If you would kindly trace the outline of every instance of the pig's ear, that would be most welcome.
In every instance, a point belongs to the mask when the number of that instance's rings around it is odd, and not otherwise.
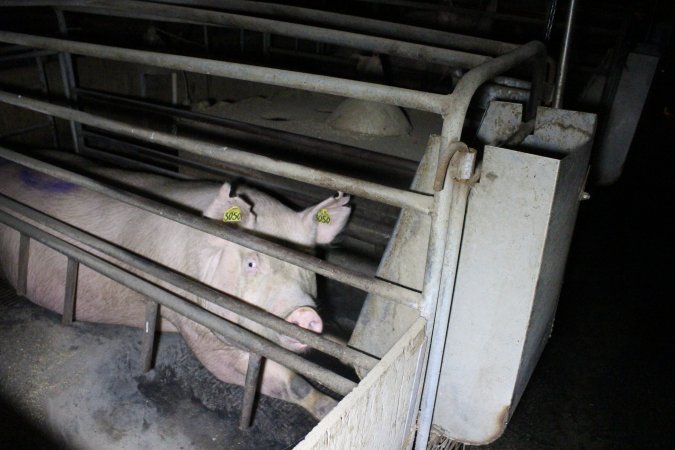
[[[339,192],[337,197],[331,197],[316,205],[301,212],[303,223],[308,229],[316,233],[316,244],[328,244],[343,230],[350,216],[351,207],[347,205],[351,197]]]
[[[243,198],[236,195],[231,196],[231,188],[229,184],[225,183],[220,189],[218,193],[209,206],[204,210],[203,215],[208,218],[238,225],[251,229],[254,225],[256,220],[255,214],[252,210],[252,205]]]

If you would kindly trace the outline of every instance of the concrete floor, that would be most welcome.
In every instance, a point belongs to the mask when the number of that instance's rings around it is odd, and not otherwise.
[[[141,331],[126,327],[76,322],[70,328],[60,325],[60,316],[15,296],[12,288],[3,283],[0,289],[0,448],[157,449],[285,449],[293,446],[317,423],[306,411],[288,403],[267,397],[260,397],[252,428],[243,432],[237,429],[243,392],[241,387],[220,383],[198,362],[178,334],[165,333],[160,337],[155,368],[146,374],[139,372]]]

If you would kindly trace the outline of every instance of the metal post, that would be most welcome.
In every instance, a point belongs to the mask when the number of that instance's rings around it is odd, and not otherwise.
[[[570,0],[563,43],[558,68],[558,72],[556,80],[556,87],[554,96],[553,107],[556,108],[562,108],[564,88],[565,86],[569,61],[569,51],[571,39],[571,35],[576,11],[577,0]]]
[[[16,292],[18,296],[25,296],[27,291],[27,278],[29,258],[30,237],[21,232],[20,237],[18,265],[18,270],[16,284]]]
[[[476,154],[475,150],[469,149],[468,153],[460,150],[455,155],[455,167],[450,173],[455,174],[450,222],[446,239],[443,266],[437,310],[434,315],[433,330],[430,341],[429,356],[421,401],[421,406],[416,444],[417,448],[426,449],[432,420],[439,380],[453,297],[455,280],[468,197],[470,189],[469,180],[473,174]]]
[[[263,358],[259,355],[254,353],[249,353],[248,363],[245,382],[240,422],[239,427],[241,431],[245,430],[250,426],[254,403],[258,385]]]
[[[174,72],[171,72],[170,76],[171,82],[171,102],[174,106],[178,104],[178,87],[177,74],[174,70]],[[186,90],[187,88],[187,82],[186,84]]]
[[[75,91],[76,85],[76,80],[72,57],[69,52],[63,52],[59,54],[59,60],[62,82],[65,96],[71,106],[77,105],[77,95]],[[83,143],[81,135],[81,125],[74,120],[70,120],[69,124],[75,152],[80,153],[83,147]],[[55,12],[58,24],[59,32],[64,37],[68,35],[67,25],[63,11],[55,7]]]
[[[67,270],[62,319],[62,324],[66,326],[71,325],[74,319],[75,305],[78,278],[79,262],[72,258],[68,258]]]
[[[39,77],[41,85],[41,89],[47,100],[50,100],[50,89],[48,80],[45,68],[44,58],[43,56],[39,56],[35,58],[35,59]],[[59,149],[58,131],[55,119],[53,116],[49,116],[48,120],[52,128],[52,140],[54,148]]]
[[[145,316],[144,331],[141,352],[141,366],[144,373],[152,369],[153,365],[153,358],[155,346],[155,342],[156,326],[158,315],[159,306],[156,302],[148,301],[145,308]]]

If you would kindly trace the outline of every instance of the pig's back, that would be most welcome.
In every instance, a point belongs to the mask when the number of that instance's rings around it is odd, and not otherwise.
[[[104,239],[117,244],[193,277],[199,277],[199,243],[203,241],[203,233],[99,194],[0,159],[0,193]],[[130,184],[152,192],[157,196],[198,212],[217,191],[217,185],[209,183],[176,181],[163,177],[119,170],[98,168],[77,157],[67,159],[83,161],[88,170],[117,181]],[[41,279],[42,290],[32,292],[32,301],[57,311],[62,303],[62,294],[55,296],[52,291],[61,289],[65,273],[65,258],[57,264],[32,261],[29,276]],[[0,231],[0,261],[5,277],[13,282],[16,278],[16,257],[18,250],[18,233],[1,226]],[[31,244],[31,259],[34,247],[40,258],[51,259],[56,258],[38,245]],[[115,323],[126,323],[126,320],[109,320]],[[102,317],[95,317],[90,320],[101,321]],[[107,315],[120,315],[116,312]]]

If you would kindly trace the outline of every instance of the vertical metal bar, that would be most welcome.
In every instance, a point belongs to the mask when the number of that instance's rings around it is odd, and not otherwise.
[[[44,61],[45,58],[43,56],[39,56],[35,58],[35,59],[42,90],[48,100],[50,100],[50,91],[48,79],[46,73]],[[50,115],[49,114],[48,119],[52,129],[52,140],[54,148],[59,148],[58,133],[55,117]]]
[[[77,103],[77,95],[75,91],[76,83],[72,57],[69,53],[59,53],[59,59],[61,75],[65,97],[68,99],[71,107],[75,107]],[[74,121],[69,122],[75,152],[80,153],[83,146],[81,131],[81,124]],[[67,25],[63,11],[55,7],[55,12],[58,24],[59,32],[63,37],[67,37]]]
[[[16,292],[18,296],[25,296],[27,287],[27,279],[29,256],[30,237],[24,233],[20,233],[20,240],[19,251],[18,270],[17,277]]]
[[[555,108],[561,108],[567,73],[569,54],[569,50],[571,39],[571,33],[574,21],[576,10],[576,0],[570,0],[562,49],[559,64],[554,97],[553,106]]]
[[[531,60],[532,69],[531,70],[531,86],[528,100],[523,118],[523,122],[527,122],[536,118],[537,110],[542,101],[544,94],[544,86],[547,64],[546,59],[536,57]]]
[[[455,155],[457,164],[452,172],[456,177],[455,186],[453,190],[451,216],[445,244],[445,250],[437,310],[435,314],[432,334],[429,345],[429,353],[420,410],[416,448],[426,449],[430,432],[440,376],[444,348],[446,340],[454,291],[461,242],[470,187],[468,181],[472,176],[475,164],[475,150],[464,152],[460,150]]]
[[[146,304],[145,319],[144,332],[141,351],[141,365],[144,373],[152,369],[153,365],[153,357],[155,346],[155,336],[158,313],[159,308],[157,303],[151,301]]]
[[[72,258],[68,258],[66,281],[62,320],[62,324],[66,326],[70,325],[74,319],[75,303],[77,288],[79,266],[79,262]]]
[[[209,49],[209,39],[208,28],[207,26],[203,26],[203,37],[205,49],[208,51]]]
[[[242,406],[242,410],[239,428],[241,430],[245,430],[250,426],[255,398],[257,390],[261,366],[263,358],[259,355],[254,353],[249,353],[249,357],[244,392],[244,396]]]
[[[171,80],[171,102],[174,106],[178,104],[178,89],[177,72],[173,71],[175,72],[171,72],[170,76]],[[187,88],[187,82],[186,84],[186,90]]]
[[[267,60],[268,60],[270,56],[271,38],[271,34],[267,32],[263,32],[262,34],[263,40],[263,55],[266,61]]]

